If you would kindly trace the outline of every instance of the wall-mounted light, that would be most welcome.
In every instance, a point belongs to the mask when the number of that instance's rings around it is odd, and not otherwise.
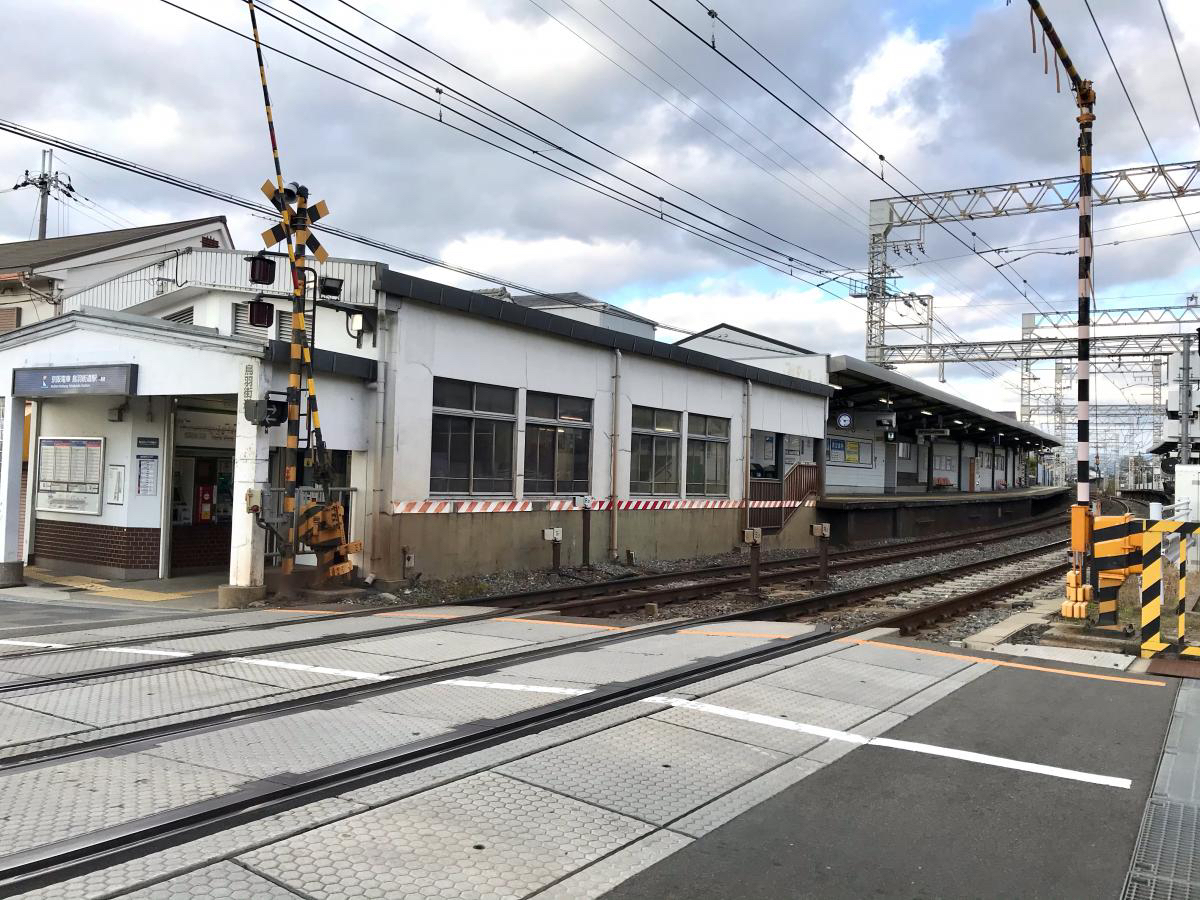
[[[318,289],[321,296],[331,298],[337,298],[341,295],[344,282],[344,279],[323,275],[318,278]]]

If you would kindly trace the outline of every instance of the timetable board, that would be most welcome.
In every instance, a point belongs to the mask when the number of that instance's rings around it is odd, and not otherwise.
[[[104,439],[100,437],[43,437],[38,440],[37,496],[36,508],[41,511],[101,515]]]

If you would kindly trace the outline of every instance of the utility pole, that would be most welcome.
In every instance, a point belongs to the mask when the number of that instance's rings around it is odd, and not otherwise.
[[[1191,390],[1191,371],[1190,362],[1192,337],[1184,334],[1181,338],[1181,358],[1179,392],[1179,404],[1180,426],[1178,449],[1178,463],[1186,465],[1191,463],[1191,450],[1190,419],[1192,407]]]
[[[61,180],[58,172],[53,172],[53,149],[42,149],[41,172],[37,177],[31,176],[29,170],[25,171],[23,179],[13,186],[13,190],[28,187],[36,187],[39,194],[38,231],[38,239],[43,241],[46,237],[48,214],[48,206],[52,190],[70,188],[69,183]]]

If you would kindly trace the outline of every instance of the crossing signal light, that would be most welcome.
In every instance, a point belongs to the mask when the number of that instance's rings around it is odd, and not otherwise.
[[[250,274],[249,279],[252,284],[261,285],[270,285],[274,283],[276,262],[274,258],[266,255],[265,251],[244,258],[250,262]]]
[[[249,302],[248,307],[249,324],[255,327],[268,328],[273,324],[274,318],[274,306],[270,303],[257,298]]]

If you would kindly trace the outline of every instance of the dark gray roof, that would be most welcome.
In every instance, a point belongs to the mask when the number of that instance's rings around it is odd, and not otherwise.
[[[570,339],[711,371],[774,386],[824,397],[832,396],[835,390],[827,385],[758,368],[675,345],[593,325],[492,297],[385,269],[382,275],[381,289],[388,294]]]
[[[91,253],[115,248],[153,238],[168,235],[206,224],[226,224],[224,215],[191,220],[38,240],[0,244],[0,271],[25,270],[57,263]]]
[[[888,408],[898,411],[925,408],[938,415],[961,417],[969,428],[985,427],[993,431],[1000,426],[1008,436],[1018,432],[1041,446],[1060,446],[1060,441],[1054,436],[1031,425],[993,411],[890,370],[850,356],[840,355],[831,357],[829,361],[830,380],[841,389],[835,397],[834,404],[838,404],[839,399],[867,403],[884,395],[893,401]]]
[[[567,292],[545,295],[516,295],[511,297],[511,302],[531,308],[550,309],[572,307],[582,307],[612,314],[612,315],[651,325],[658,325],[655,321],[638,315],[616,306],[578,292]]]

